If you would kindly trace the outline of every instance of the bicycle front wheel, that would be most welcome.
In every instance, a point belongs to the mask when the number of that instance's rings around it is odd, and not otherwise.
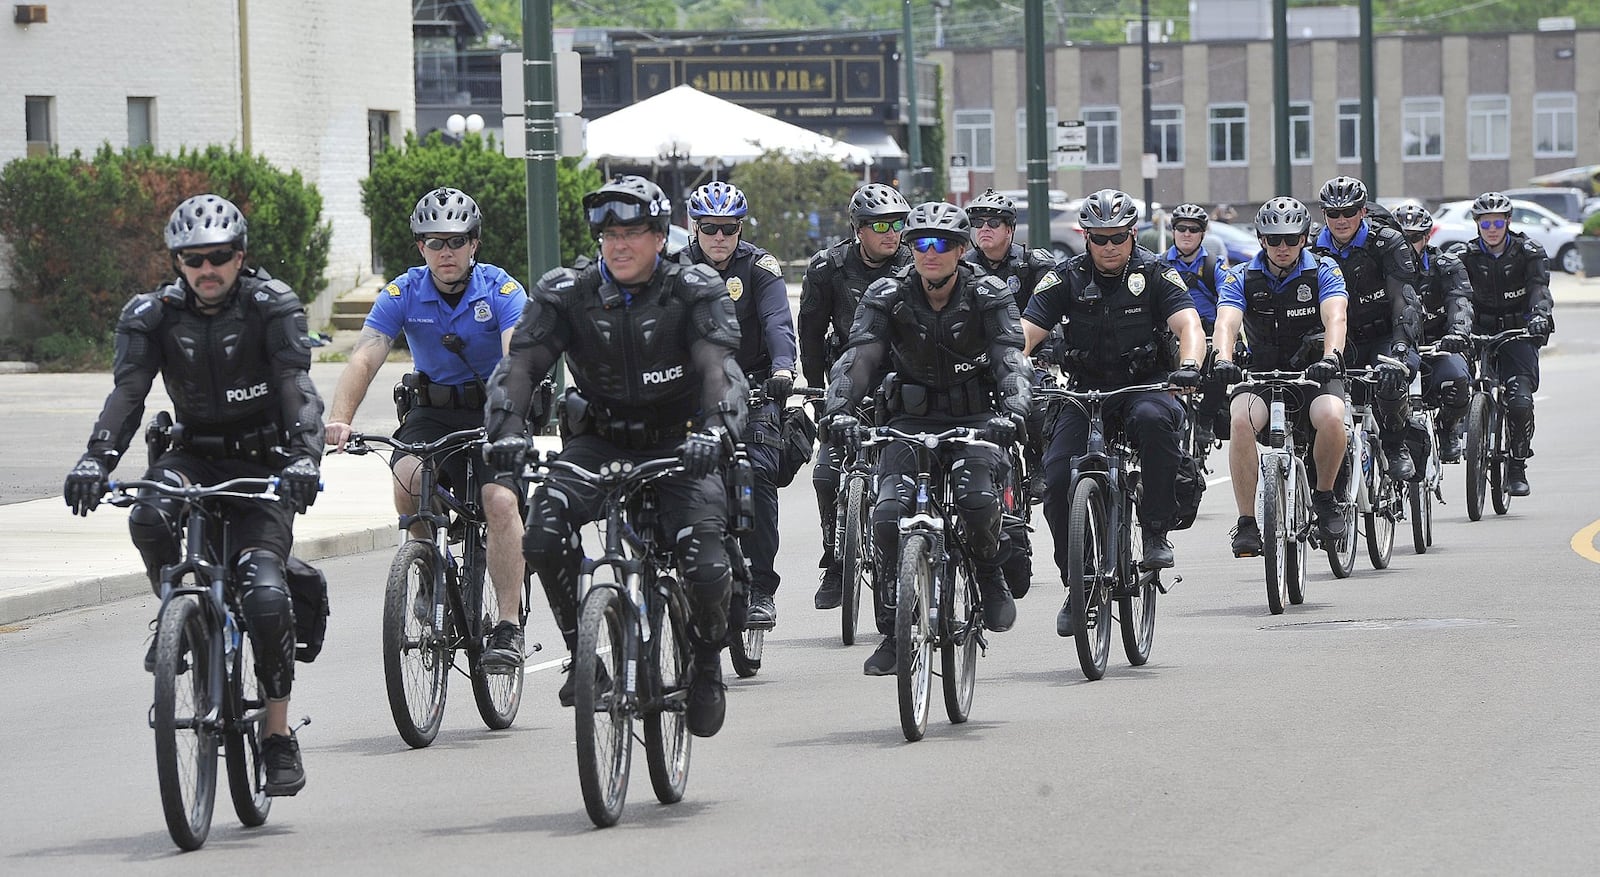
[[[1480,391],[1474,393],[1471,399],[1467,421],[1467,437],[1465,457],[1466,489],[1466,503],[1469,520],[1476,522],[1482,518],[1487,489],[1491,421],[1491,403],[1487,394]]]
[[[1287,558],[1290,548],[1290,538],[1287,526],[1285,487],[1281,465],[1275,460],[1273,464],[1265,467],[1260,479],[1261,504],[1259,520],[1265,565],[1266,593],[1269,612],[1274,615],[1283,613],[1288,602],[1288,581]]]
[[[970,583],[962,581],[947,568],[946,586],[941,589],[941,675],[947,714],[952,724],[967,722],[974,696],[979,633],[976,621],[975,596]]]
[[[660,702],[659,707],[644,715],[645,746],[650,777],[657,799],[664,804],[676,803],[682,799],[687,784],[692,738],[687,729],[685,713],[689,683],[691,649],[685,612],[680,601],[670,599],[660,601],[653,609],[655,617],[652,627],[656,635],[650,648]]]
[[[845,500],[841,570],[842,575],[841,638],[844,645],[853,645],[856,639],[863,586],[870,595],[872,586],[870,556],[870,523],[871,505],[866,496],[867,475],[846,474]]]
[[[392,564],[386,588],[383,616],[383,659],[387,695],[394,723],[403,740],[414,748],[426,747],[437,737],[445,705],[448,673],[454,657],[446,635],[451,623],[448,600],[444,601],[445,617],[441,620],[434,617],[435,552],[431,543],[411,539],[401,546]]]
[[[1069,611],[1079,663],[1086,678],[1096,680],[1103,678],[1109,654],[1111,625],[1108,581],[1115,576],[1114,561],[1104,552],[1107,529],[1104,506],[1099,483],[1092,478],[1081,478],[1073,490],[1069,521],[1067,577]]]
[[[229,789],[235,811],[243,826],[252,827],[262,825],[266,820],[273,800],[265,794],[264,766],[260,757],[260,732],[264,717],[265,701],[256,678],[252,645],[246,632],[227,659],[230,677],[226,695],[229,705],[225,718],[226,726],[223,741]]]
[[[899,712],[903,734],[908,741],[915,742],[924,737],[931,695],[931,666],[934,631],[932,625],[933,564],[931,539],[922,533],[903,537],[897,591],[896,619],[897,681]]]
[[[1490,427],[1487,434],[1492,443],[1488,449],[1489,464],[1488,469],[1491,503],[1497,516],[1502,516],[1508,513],[1510,499],[1507,469],[1509,458],[1507,451],[1506,421],[1501,410],[1497,405],[1491,404],[1489,412]]]
[[[170,836],[180,848],[191,851],[202,847],[208,835],[215,803],[218,733],[213,719],[220,705],[212,703],[211,674],[221,669],[210,665],[211,631],[199,602],[186,595],[169,601],[161,612],[158,627],[155,672],[155,694],[152,714],[160,795]]]
[[[624,687],[629,676],[624,663],[631,622],[621,592],[613,587],[593,586],[585,597],[579,622],[578,643],[571,670],[574,680],[574,709],[579,780],[586,809],[596,827],[610,827],[619,820],[625,803],[631,764],[633,710]]]
[[[1424,481],[1418,481],[1407,485],[1407,495],[1414,550],[1416,554],[1426,554],[1431,534],[1432,496]]]
[[[1296,458],[1288,463],[1294,470],[1294,485],[1292,489],[1286,481],[1284,485],[1287,524],[1285,529],[1284,576],[1287,581],[1287,594],[1290,605],[1299,605],[1304,602],[1309,548],[1310,496],[1305,470]]]
[[[1395,518],[1398,512],[1398,493],[1389,475],[1382,465],[1375,463],[1374,473],[1369,483],[1371,493],[1368,512],[1363,513],[1365,536],[1369,557],[1375,569],[1387,569],[1391,560],[1395,531]]]
[[[731,662],[737,676],[742,679],[755,676],[760,671],[764,649],[764,639],[765,629],[745,628],[743,631],[731,631],[729,654]]]
[[[1344,524],[1344,534],[1341,538],[1329,541],[1326,546],[1331,570],[1336,578],[1348,578],[1353,572],[1359,547],[1359,535],[1357,531],[1357,479],[1361,478],[1363,460],[1354,455],[1355,447],[1353,443],[1347,447],[1343,463],[1343,470],[1337,483],[1346,487],[1343,491],[1336,488]],[[1363,458],[1369,458],[1371,448],[1362,448]]]

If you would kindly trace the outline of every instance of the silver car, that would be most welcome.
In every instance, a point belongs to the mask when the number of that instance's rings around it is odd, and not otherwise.
[[[1582,270],[1582,261],[1574,244],[1582,228],[1578,223],[1563,219],[1545,208],[1532,202],[1514,199],[1510,223],[1511,230],[1525,235],[1542,245],[1554,266],[1569,274],[1575,274]],[[1472,202],[1464,200],[1442,204],[1434,216],[1434,231],[1430,239],[1432,245],[1442,247],[1455,243],[1472,241],[1478,234],[1476,224],[1470,212]]]

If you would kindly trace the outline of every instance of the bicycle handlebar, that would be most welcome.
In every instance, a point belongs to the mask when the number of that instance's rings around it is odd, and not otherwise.
[[[367,434],[356,432],[351,434],[346,443],[345,452],[354,455],[366,454],[375,451],[368,444],[375,443],[388,446],[398,451],[420,457],[432,456],[442,451],[452,452],[477,444],[482,444],[485,437],[484,427],[455,431],[430,442],[402,442],[388,436]]]
[[[617,459],[604,464],[601,472],[595,472],[556,457],[557,452],[552,451],[543,459],[529,459],[524,468],[524,476],[530,481],[542,481],[554,470],[589,484],[604,487],[632,486],[662,477],[685,471],[678,457],[656,458],[637,463]]]
[[[892,441],[905,441],[921,445],[929,450],[933,450],[944,444],[957,444],[990,449],[998,451],[1002,448],[996,443],[986,440],[984,429],[972,427],[955,427],[939,433],[910,433],[885,426],[871,427],[862,442],[863,448],[886,444]]]
[[[1175,389],[1190,389],[1174,387],[1165,381],[1128,386],[1111,390],[1075,390],[1058,387],[1035,387],[1032,391],[1033,397],[1047,399],[1062,399],[1082,401],[1104,401],[1124,394],[1148,392],[1164,392]]]
[[[276,492],[279,481],[277,476],[267,478],[251,477],[234,478],[212,485],[175,485],[167,482],[142,479],[110,481],[107,486],[107,501],[112,505],[122,507],[130,505],[137,501],[136,491],[147,489],[163,494],[180,498],[191,502],[210,497],[252,498],[276,502],[282,499]]]

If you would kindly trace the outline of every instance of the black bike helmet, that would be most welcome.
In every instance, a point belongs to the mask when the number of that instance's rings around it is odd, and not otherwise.
[[[418,201],[410,218],[410,228],[414,237],[419,239],[428,234],[464,234],[475,237],[479,235],[481,226],[481,213],[475,201],[460,190],[450,187],[440,187],[425,195]]]
[[[1257,235],[1280,234],[1303,234],[1310,228],[1310,214],[1303,203],[1291,197],[1281,196],[1267,201],[1258,212],[1255,219]]]
[[[906,217],[911,208],[901,193],[892,187],[879,183],[872,183],[862,187],[855,192],[849,204],[849,213],[853,222],[858,226],[867,220],[882,219],[898,219]]]
[[[1434,225],[1433,217],[1421,204],[1414,201],[1408,201],[1399,205],[1392,211],[1392,215],[1404,233],[1410,236],[1429,233]]]
[[[1363,182],[1355,178],[1342,175],[1326,181],[1319,194],[1319,202],[1322,207],[1337,209],[1364,205],[1368,200],[1368,191]]]
[[[658,185],[642,177],[634,175],[619,175],[599,189],[585,195],[582,202],[592,232],[599,233],[606,224],[634,225],[643,224],[656,231],[666,233],[670,219],[671,208],[668,198]]]
[[[1016,204],[1012,199],[989,188],[967,204],[966,211],[970,217],[998,217],[1004,220],[1010,225],[1015,225],[1018,213]]]
[[[911,209],[906,218],[902,240],[911,240],[924,237],[941,237],[964,244],[968,243],[971,226],[967,212],[958,206],[945,202],[924,202]]]
[[[1512,211],[1512,203],[1509,197],[1498,191],[1490,191],[1479,195],[1472,204],[1470,210],[1473,217],[1477,217],[1489,214],[1502,214],[1509,215]]]
[[[1088,196],[1083,202],[1079,210],[1080,226],[1085,229],[1119,228],[1133,225],[1139,220],[1139,209],[1133,198],[1125,192],[1113,189],[1102,189]]]
[[[168,251],[174,251],[231,243],[235,249],[244,250],[247,244],[247,223],[240,210],[230,201],[214,194],[201,194],[186,199],[173,212],[165,229],[164,238]]]
[[[1169,215],[1170,224],[1175,225],[1181,221],[1187,220],[1199,224],[1203,230],[1209,226],[1209,216],[1205,210],[1197,204],[1185,203],[1174,208]]]

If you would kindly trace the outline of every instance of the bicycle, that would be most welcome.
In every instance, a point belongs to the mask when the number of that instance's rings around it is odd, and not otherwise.
[[[404,533],[417,524],[425,528],[426,537],[405,539],[396,553],[387,578],[382,622],[384,671],[387,697],[394,723],[402,739],[414,749],[431,745],[442,723],[450,669],[457,669],[469,677],[480,716],[489,730],[503,730],[512,724],[519,710],[525,676],[520,667],[508,673],[492,673],[481,664],[487,638],[500,612],[496,591],[487,576],[487,519],[479,502],[481,461],[473,459],[484,438],[483,428],[456,431],[429,442],[402,442],[387,436],[353,433],[344,450],[354,456],[374,452],[373,443],[418,458],[419,495],[433,498],[413,514],[400,515],[398,527]],[[467,482],[458,495],[437,482],[437,468],[442,460],[455,453],[468,453]],[[525,627],[531,594],[530,578],[525,572],[518,625]],[[466,669],[456,667],[457,652],[465,654]]]
[[[864,448],[854,451],[842,451],[839,486],[836,495],[834,549],[841,565],[841,591],[840,622],[841,642],[847,646],[854,645],[857,637],[863,590],[870,596],[876,577],[871,538],[871,514],[875,496],[876,458]],[[854,414],[865,425],[873,422],[875,406],[869,398],[857,407]],[[797,388],[795,392],[819,407],[825,391],[819,388]]]
[[[1438,405],[1425,398],[1422,388],[1422,375],[1420,369],[1410,388],[1413,421],[1409,433],[1416,439],[1410,443],[1414,458],[1421,451],[1417,478],[1406,485],[1408,512],[1412,530],[1414,553],[1425,554],[1433,542],[1433,506],[1435,502],[1443,503],[1442,490],[1442,466],[1439,450],[1436,416]],[[1447,353],[1433,345],[1424,345],[1417,351],[1425,359]]]
[[[1304,377],[1303,371],[1252,370],[1240,386],[1269,403],[1269,413],[1267,449],[1259,452],[1259,472],[1256,499],[1256,517],[1260,527],[1265,568],[1267,601],[1270,614],[1283,614],[1287,605],[1299,605],[1304,602],[1309,545],[1319,541],[1312,524],[1310,505],[1311,484],[1304,458],[1311,443],[1299,444],[1301,430],[1292,428],[1288,410],[1291,398],[1298,398],[1295,390],[1306,389],[1315,392],[1321,385]]]
[[[1035,395],[1048,401],[1075,405],[1088,419],[1088,438],[1085,452],[1071,459],[1067,570],[1068,606],[1080,668],[1089,681],[1104,678],[1111,642],[1112,601],[1116,600],[1125,655],[1132,666],[1142,666],[1148,661],[1153,640],[1157,593],[1168,593],[1170,586],[1162,581],[1160,570],[1139,570],[1139,544],[1133,539],[1140,475],[1137,453],[1123,436],[1106,437],[1103,406],[1110,400],[1127,394],[1168,391],[1168,383],[1159,382],[1106,390],[1036,389]],[[1183,577],[1174,575],[1172,585],[1181,582]]]
[[[923,738],[931,699],[932,652],[938,648],[947,716],[954,725],[968,720],[975,690],[976,662],[980,650],[986,653],[981,600],[959,516],[955,515],[950,478],[935,479],[941,449],[964,446],[1000,451],[1000,446],[985,439],[982,429],[955,427],[939,433],[909,433],[885,426],[870,428],[862,443],[864,450],[897,441],[907,442],[916,453],[917,470],[913,490],[914,504],[911,513],[899,518],[899,568],[894,599],[898,705],[902,732],[910,743]]]
[[[215,802],[218,741],[224,750],[230,796],[239,821],[248,828],[265,824],[272,803],[266,794],[260,735],[265,719],[266,701],[255,674],[250,634],[239,603],[233,564],[227,563],[228,523],[218,500],[234,498],[277,502],[277,478],[234,478],[211,486],[179,485],[150,480],[113,481],[108,484],[109,503],[123,508],[138,501],[137,491],[153,491],[180,500],[185,528],[183,559],[161,569],[154,672],[155,694],[148,721],[155,734],[157,773],[165,821],[173,841],[186,852],[199,849],[208,838]],[[221,539],[212,539],[212,527],[220,528]]]
[[[1376,367],[1347,371],[1352,391],[1360,390],[1360,402],[1355,391],[1351,393],[1351,403],[1346,408],[1354,441],[1348,444],[1345,462],[1351,472],[1359,471],[1360,475],[1350,487],[1361,522],[1361,530],[1373,568],[1382,570],[1388,567],[1391,560],[1396,523],[1403,517],[1405,486],[1390,475],[1386,461],[1374,450],[1379,446],[1373,426],[1377,422],[1373,407],[1376,390]],[[1347,569],[1353,569],[1355,551],[1353,545],[1349,549]],[[1379,361],[1404,366],[1397,360],[1380,355]],[[1359,470],[1353,467],[1357,459],[1361,462]]]
[[[654,480],[684,471],[677,456],[637,462],[613,461],[594,473],[552,454],[528,462],[523,474],[534,485],[557,473],[603,492],[603,554],[581,560],[577,648],[573,657],[575,726],[580,786],[588,815],[597,827],[613,826],[620,819],[628,790],[635,716],[645,721],[644,743],[652,786],[661,804],[680,802],[687,784],[691,744],[686,718],[691,656],[687,597],[681,583],[669,572],[674,566],[672,544],[657,529],[658,498],[650,486]]]
[[[739,538],[754,526],[754,496],[755,477],[744,442],[735,443],[733,459],[728,471],[730,475],[730,532],[725,542],[734,584],[729,607],[728,642],[730,662],[738,678],[754,677],[761,668],[764,656],[764,635],[775,625],[768,623],[751,624],[748,619],[748,599],[752,591],[752,575]]]
[[[1506,430],[1506,413],[1505,390],[1496,366],[1496,354],[1505,342],[1529,337],[1525,329],[1511,329],[1490,335],[1471,335],[1476,352],[1476,369],[1467,420],[1466,475],[1467,512],[1470,520],[1476,522],[1482,518],[1486,492],[1497,516],[1508,514],[1510,498],[1505,469],[1510,460]]]

